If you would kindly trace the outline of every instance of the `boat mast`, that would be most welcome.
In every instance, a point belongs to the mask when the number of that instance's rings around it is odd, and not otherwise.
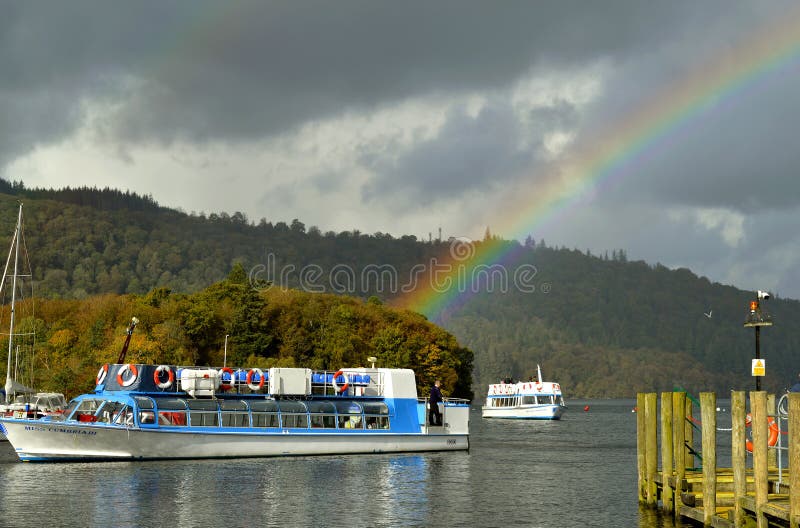
[[[12,250],[14,254],[14,266],[13,270],[11,303],[8,354],[7,376],[5,386],[6,396],[6,403],[10,403],[11,394],[13,390],[13,382],[11,376],[11,360],[13,348],[13,342],[15,315],[15,303],[18,259],[19,249],[19,241],[21,229],[22,215],[22,204],[20,204],[17,224],[12,242],[12,247],[9,253],[9,261]],[[7,260],[6,270],[7,272],[8,262]]]

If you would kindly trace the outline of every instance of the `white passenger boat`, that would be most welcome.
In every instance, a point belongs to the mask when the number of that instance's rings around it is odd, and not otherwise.
[[[22,461],[121,460],[239,457],[460,450],[469,448],[469,406],[467,400],[445,400],[443,407],[443,426],[426,425],[427,400],[418,398],[414,373],[407,369],[369,368],[343,369],[334,373],[299,368],[243,369],[219,369],[129,364],[104,365],[97,374],[95,392],[76,397],[61,416],[38,419],[0,418],[0,430],[4,431]]]
[[[489,385],[486,404],[482,409],[482,417],[487,418],[557,420],[561,417],[566,408],[559,383],[542,381],[541,369],[537,366],[538,380],[512,382],[511,380]]]

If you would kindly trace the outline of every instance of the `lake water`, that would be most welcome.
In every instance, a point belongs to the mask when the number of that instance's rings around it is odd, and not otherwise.
[[[648,509],[640,509],[637,500],[636,423],[633,400],[573,401],[560,422],[485,420],[474,407],[471,418],[471,448],[469,452],[308,457],[259,459],[96,463],[35,464],[18,462],[7,442],[0,442],[0,526],[20,528],[49,526],[70,527],[248,527],[252,526],[387,527],[604,527],[674,528],[686,526]]]

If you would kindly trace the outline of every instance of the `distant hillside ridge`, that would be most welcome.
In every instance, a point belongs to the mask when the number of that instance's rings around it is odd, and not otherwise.
[[[562,383],[566,397],[630,397],[640,390],[669,390],[678,385],[694,391],[753,389],[750,367],[754,351],[753,330],[741,327],[754,293],[715,283],[686,269],[671,270],[662,265],[628,260],[624,249],[598,256],[533,240],[535,233],[523,243],[492,238],[491,243],[507,245],[514,257],[506,266],[535,266],[537,290],[478,291],[436,321],[474,352],[474,390],[479,397],[487,384],[505,376],[528,379],[540,363],[546,378]],[[223,279],[237,262],[259,288],[296,289],[378,299],[391,305],[402,293],[403,280],[450,249],[449,241],[421,241],[413,236],[394,237],[386,233],[326,232],[295,219],[291,222],[250,221],[243,213],[190,214],[159,206],[152,198],[107,189],[31,190],[6,182],[1,188],[13,194],[0,194],[0,247],[9,245],[19,200],[25,201],[25,236],[39,298],[84,299],[103,294],[145,294],[161,288],[191,295]],[[800,370],[800,363],[795,358],[800,342],[800,332],[794,322],[800,320],[800,302],[775,297],[765,303],[776,324],[761,332],[761,353],[766,362],[765,389],[776,391],[792,384]]]

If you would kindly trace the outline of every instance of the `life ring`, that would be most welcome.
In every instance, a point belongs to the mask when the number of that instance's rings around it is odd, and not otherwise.
[[[233,369],[229,367],[225,367],[220,370],[220,388],[224,390],[228,390],[234,387],[235,381],[235,375]],[[224,381],[223,376],[224,373],[229,373],[230,377],[230,383]]]
[[[780,431],[778,425],[773,417],[769,416],[767,417],[768,427],[769,434],[767,444],[771,447],[776,445],[779,437]],[[753,452],[753,444],[751,440],[746,440],[746,448],[748,452]],[[746,426],[750,426],[752,421],[752,416],[748,413],[746,417]]]
[[[536,385],[537,390],[541,390],[543,386],[542,382],[537,380]]]
[[[117,381],[119,385],[123,387],[127,387],[131,385],[138,380],[138,370],[135,364],[124,364],[119,370],[117,376]],[[131,374],[130,378],[126,379],[124,377],[127,373]]]
[[[109,368],[109,364],[104,364],[98,371],[96,378],[96,385],[101,385],[105,380],[107,376]]]
[[[249,388],[254,391],[260,390],[264,385],[264,381],[265,383],[263,372],[258,368],[253,368],[248,371],[246,378],[246,382]],[[255,374],[259,375],[259,380],[257,384],[252,381]]]
[[[167,365],[159,365],[155,370],[153,376],[154,383],[156,384],[159,389],[168,389],[173,385],[175,378],[174,374],[171,368]],[[161,374],[166,371],[167,375],[167,381],[161,381]]]
[[[338,394],[343,394],[347,389],[349,385],[349,379],[346,373],[345,373],[340,368],[333,376],[332,380],[332,384],[334,391]],[[344,384],[340,389],[336,381],[336,378],[340,376],[344,377]]]

